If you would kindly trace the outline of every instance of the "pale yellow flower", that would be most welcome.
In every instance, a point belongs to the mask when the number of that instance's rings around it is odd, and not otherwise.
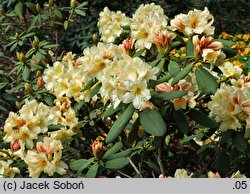
[[[63,147],[62,146],[61,141],[57,140],[47,137],[45,137],[43,142],[38,142],[36,145],[36,150],[28,150],[26,156],[24,160],[27,165],[28,165],[28,169],[31,177],[33,178],[41,176],[40,175],[42,171],[50,176],[51,176],[56,172],[62,175],[66,173],[67,165],[62,161],[61,160]]]
[[[194,173],[192,173],[188,175],[188,172],[184,169],[178,169],[175,171],[174,178],[191,178],[193,174]]]
[[[232,63],[228,62],[224,63],[221,67],[220,65],[219,68],[222,72],[225,77],[231,77],[238,78],[240,77],[243,70],[239,67],[238,66],[234,66]]]
[[[124,31],[122,27],[124,26],[128,26],[129,24],[129,18],[126,17],[125,14],[120,11],[114,12],[109,10],[106,6],[102,12],[100,12],[99,19],[97,26],[99,27],[99,31],[101,35],[101,40],[106,43],[110,43],[115,41],[116,38],[120,36],[123,32]]]
[[[231,177],[229,178],[248,178],[243,174],[241,174],[239,170],[237,172],[233,173]]]
[[[134,14],[132,19],[131,22],[131,37],[136,40],[135,45],[136,49],[141,49],[145,48],[150,49],[151,46],[154,41],[155,34],[160,31],[166,28],[167,24],[168,17],[165,15],[163,10],[160,6],[156,5],[153,3],[149,4],[141,5],[139,7]]]
[[[214,30],[215,28],[211,26],[213,24],[214,18],[210,13],[206,6],[205,9],[203,11],[195,9],[191,11],[188,12],[188,14],[180,14],[176,16],[175,17],[174,19],[170,21],[171,26],[173,30],[177,30],[181,32],[186,36],[191,36],[195,34],[201,34],[212,35],[214,34]]]

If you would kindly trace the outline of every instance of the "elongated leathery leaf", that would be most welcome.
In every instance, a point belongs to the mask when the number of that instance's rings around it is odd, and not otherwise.
[[[187,94],[185,91],[181,91],[181,90],[179,91],[166,92],[162,93],[154,93],[150,96],[152,96],[152,99],[161,100],[172,100],[183,96]]]
[[[131,103],[115,122],[111,128],[106,138],[106,143],[110,143],[114,141],[120,134],[122,131],[127,125],[133,114],[135,109],[132,103]]]
[[[214,94],[218,88],[217,83],[213,75],[210,74],[207,70],[202,67],[198,67],[195,72],[197,82],[199,90],[205,94]]]
[[[146,109],[140,112],[139,113],[139,119],[141,124],[146,131],[150,134],[157,136],[162,136],[166,133],[167,127],[159,111],[155,109],[156,110]]]
[[[192,69],[193,67],[193,63],[192,63],[190,64],[189,64],[184,68],[174,77],[172,83],[170,84],[174,85],[180,81],[181,79],[185,78]]]

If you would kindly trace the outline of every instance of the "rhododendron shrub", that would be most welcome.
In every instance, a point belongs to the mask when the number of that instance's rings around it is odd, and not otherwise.
[[[28,176],[33,177],[61,177],[72,176],[95,177],[113,177],[117,176],[132,177],[157,177],[162,178],[173,177],[177,178],[206,177],[212,178],[229,177],[245,177],[249,175],[246,165],[249,161],[250,117],[250,83],[249,72],[230,60],[237,54],[237,50],[231,48],[234,43],[214,36],[214,18],[207,8],[203,10],[192,10],[186,14],[181,13],[170,20],[161,7],[153,3],[141,5],[130,18],[120,11],[112,11],[107,7],[100,13],[98,24],[100,40],[95,46],[85,48],[80,56],[69,51],[59,59],[47,64],[37,82],[37,86],[53,97],[46,100],[47,105],[37,100],[26,99],[24,104],[17,113],[11,112],[5,122],[3,141],[10,147],[1,151],[1,155],[0,172],[2,177]],[[22,169],[17,165],[22,162]]]

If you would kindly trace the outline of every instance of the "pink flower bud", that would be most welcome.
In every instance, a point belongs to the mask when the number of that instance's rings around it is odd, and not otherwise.
[[[134,41],[131,39],[128,38],[123,41],[123,46],[126,51],[130,51],[133,50],[134,45]]]
[[[38,78],[37,82],[38,88],[44,87],[42,86],[44,85],[43,78],[41,76],[39,77]]]
[[[14,151],[19,150],[21,146],[20,145],[19,141],[17,140],[16,139],[12,145],[11,143],[11,149]]]
[[[172,91],[172,86],[171,88],[170,84],[165,82],[165,83],[158,84],[155,88],[155,91],[161,93],[165,92],[169,92]]]

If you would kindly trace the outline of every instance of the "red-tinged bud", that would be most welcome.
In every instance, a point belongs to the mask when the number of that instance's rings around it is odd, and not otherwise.
[[[128,38],[123,41],[123,46],[126,51],[132,51],[134,48],[134,43],[133,39],[130,39]]]
[[[21,146],[20,145],[19,141],[17,140],[15,140],[14,143],[11,144],[11,149],[14,151],[19,150]]]
[[[170,84],[165,82],[165,83],[158,84],[155,88],[155,91],[161,93],[165,92],[169,92],[172,91],[172,86],[171,88]]]
[[[98,140],[95,140],[92,145],[91,148],[92,146],[92,151],[93,155],[97,158],[101,158],[102,157],[104,148],[103,147],[103,143]]]
[[[181,88],[179,84],[175,84],[177,85],[174,85],[173,90],[176,91],[180,90],[180,88]]]
[[[42,88],[44,84],[44,82],[42,76],[38,77],[37,83],[38,87],[38,88]]]
[[[168,35],[167,31],[160,31],[156,33],[155,34],[154,39],[153,41],[157,48],[159,52],[163,54],[168,53],[169,50],[173,39],[175,35],[169,34]]]

